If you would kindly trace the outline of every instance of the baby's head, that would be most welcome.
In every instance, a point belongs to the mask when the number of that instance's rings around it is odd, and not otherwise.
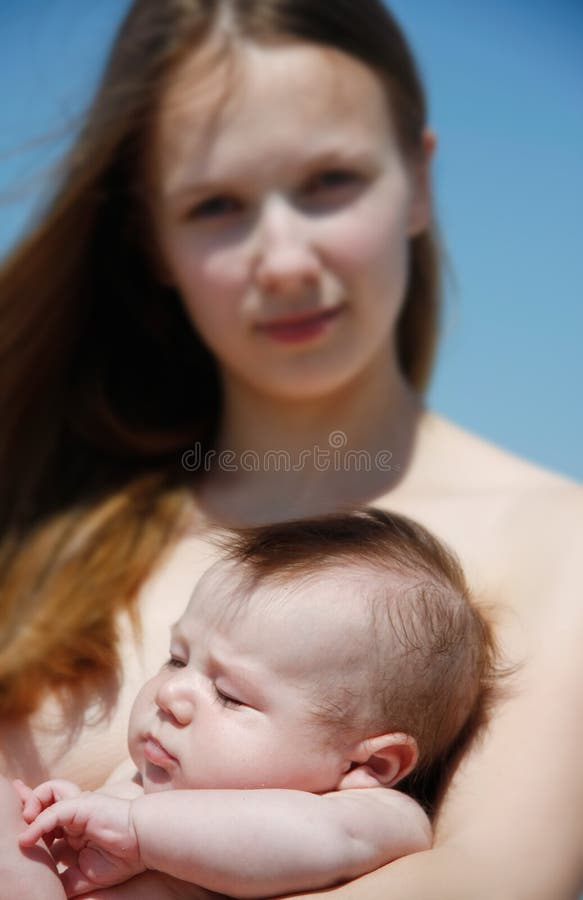
[[[230,536],[224,556],[200,580],[186,611],[173,630],[170,660],[138,695],[130,727],[130,748],[148,790],[187,787],[243,788],[276,787],[322,792],[342,788],[395,784],[415,768],[424,773],[446,758],[468,735],[480,717],[492,680],[494,649],[490,628],[471,603],[462,573],[455,559],[425,529],[404,518],[373,510],[247,529]]]

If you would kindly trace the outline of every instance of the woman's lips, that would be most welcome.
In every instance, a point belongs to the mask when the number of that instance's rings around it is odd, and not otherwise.
[[[277,341],[284,343],[302,342],[318,336],[328,329],[344,310],[344,306],[337,306],[332,309],[314,313],[300,314],[258,324],[256,327],[259,332]]]
[[[145,738],[144,747],[144,755],[147,760],[157,766],[165,768],[172,764],[177,763],[177,759],[168,752],[161,743],[150,735]]]

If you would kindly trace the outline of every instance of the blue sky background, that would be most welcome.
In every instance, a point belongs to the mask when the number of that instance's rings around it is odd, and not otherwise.
[[[428,86],[432,122],[440,139],[435,165],[436,202],[451,265],[444,338],[430,400],[433,407],[465,426],[521,455],[577,478],[583,477],[583,156],[583,4],[578,0],[394,0],[392,7],[410,37]],[[0,252],[5,252],[21,231],[43,187],[42,173],[66,144],[66,136],[90,95],[112,34],[129,0],[2,0],[0,7],[0,193]]]

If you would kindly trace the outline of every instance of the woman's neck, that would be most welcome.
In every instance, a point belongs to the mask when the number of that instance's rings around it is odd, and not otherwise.
[[[369,502],[395,485],[406,470],[411,454],[415,427],[422,408],[419,399],[387,358],[332,394],[316,400],[285,400],[255,390],[230,378],[225,379],[224,418],[214,454],[205,463],[208,473],[201,483],[200,504],[210,517],[226,524],[251,523],[329,512],[342,506]]]

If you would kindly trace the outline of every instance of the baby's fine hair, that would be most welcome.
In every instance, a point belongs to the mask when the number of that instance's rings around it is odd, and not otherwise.
[[[424,527],[400,515],[370,508],[351,512],[237,530],[227,546],[227,557],[245,568],[255,584],[267,581],[286,583],[332,570],[363,571],[379,577],[363,581],[363,602],[369,601],[374,638],[362,684],[370,684],[369,697],[343,689],[342,698],[332,698],[318,709],[317,716],[324,724],[350,729],[361,714],[367,717],[362,726],[377,733],[404,732],[415,737],[420,752],[416,778],[420,780],[436,767],[443,769],[448,761],[467,744],[484,722],[500,677],[492,627],[471,598],[461,567],[455,556]],[[356,579],[346,578],[346,589],[354,599]],[[338,604],[343,602],[342,580],[338,579]]]

